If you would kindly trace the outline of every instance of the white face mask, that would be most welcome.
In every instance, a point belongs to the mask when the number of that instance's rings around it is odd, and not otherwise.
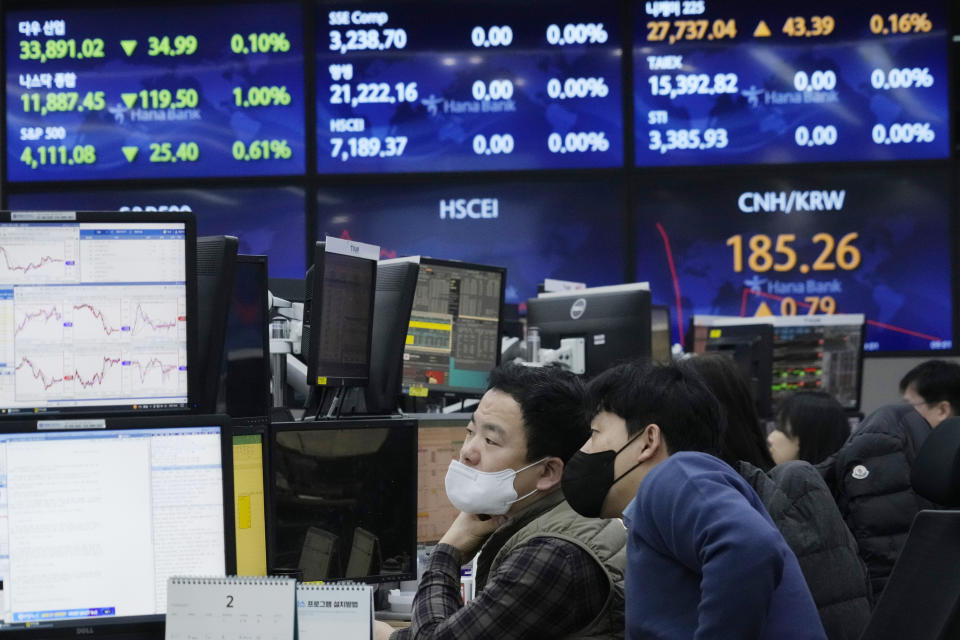
[[[451,461],[445,480],[446,492],[451,503],[460,511],[471,514],[494,515],[506,514],[512,504],[533,494],[536,489],[519,498],[513,483],[515,476],[520,472],[544,462],[545,458],[517,470],[507,469],[497,472],[484,472],[467,466],[455,459]]]

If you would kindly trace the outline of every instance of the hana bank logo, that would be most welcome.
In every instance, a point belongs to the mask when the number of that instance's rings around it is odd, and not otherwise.
[[[123,104],[117,103],[116,105],[107,108],[108,112],[113,115],[116,124],[125,124],[125,114],[127,110]]]
[[[480,100],[454,100],[438,97],[433,93],[427,98],[421,99],[420,103],[425,106],[429,115],[436,118],[441,112],[441,106],[443,114],[462,115],[484,113],[493,113],[516,112],[517,108],[516,102],[512,99],[493,99],[487,98]]]
[[[444,101],[444,99],[437,97],[432,93],[428,98],[422,99],[421,102],[427,109],[428,113],[432,116],[438,115],[438,108]]]
[[[759,107],[759,97],[765,94],[764,90],[756,87],[755,85],[751,85],[750,89],[742,90],[740,94],[748,99],[748,103],[753,107]]]

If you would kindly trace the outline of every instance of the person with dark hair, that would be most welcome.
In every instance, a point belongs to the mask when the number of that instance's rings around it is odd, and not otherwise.
[[[774,461],[766,444],[764,434],[749,385],[743,373],[731,357],[722,353],[709,352],[688,358],[680,362],[680,367],[690,367],[700,375],[719,402],[726,419],[726,426],[720,437],[720,457],[733,466],[741,460],[767,472],[775,465]]]
[[[559,488],[565,464],[589,436],[589,422],[583,406],[584,388],[578,376],[554,367],[538,368],[509,365],[496,368],[468,426],[459,460],[452,460],[445,482],[449,499],[461,512],[432,553],[414,599],[411,627],[395,632],[383,623],[375,623],[375,638],[459,639],[614,638],[623,638],[623,573],[626,562],[626,534],[620,521],[581,517],[568,506]],[[475,598],[464,606],[461,596],[459,568],[478,552]]]
[[[899,389],[904,401],[912,406],[934,428],[946,418],[956,415],[960,412],[960,364],[941,360],[929,360],[918,365],[909,371],[900,381]]]
[[[726,428],[721,437],[721,457],[737,471],[757,493],[772,519],[797,558],[829,640],[854,640],[859,637],[869,620],[871,592],[865,567],[858,556],[856,541],[848,530],[824,481],[808,462],[785,464],[768,450],[752,396],[743,374],[732,358],[722,353],[706,353],[680,361],[681,368],[689,368],[699,373],[717,398],[726,416]],[[839,407],[843,424],[848,425],[842,409],[831,396],[826,397]],[[830,566],[830,575],[824,575],[823,566]]]
[[[928,360],[911,369],[902,379],[899,386],[904,403],[882,407],[867,417],[836,454],[816,466],[832,490],[840,511],[857,541],[861,557],[869,570],[874,599],[879,599],[907,536],[914,518],[920,510],[937,508],[935,504],[915,493],[911,484],[911,476],[917,452],[933,429],[960,409],[960,365],[942,360]]]
[[[830,394],[820,391],[800,391],[784,400],[777,411],[777,427],[770,432],[767,439],[774,461],[778,464],[791,460],[799,459],[814,464],[818,464],[841,448],[851,433],[850,424],[842,405]]]
[[[615,517],[621,513],[628,528],[626,584],[626,630],[629,638],[825,638],[823,627],[796,558],[753,489],[726,463],[704,451],[717,451],[721,441],[721,412],[716,399],[693,368],[668,365],[623,364],[598,375],[588,386],[588,406],[593,414],[590,439],[569,461],[563,479],[563,490],[570,505],[585,517]]]

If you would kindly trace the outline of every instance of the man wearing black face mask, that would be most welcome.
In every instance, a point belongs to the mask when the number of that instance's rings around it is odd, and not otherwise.
[[[718,403],[697,374],[671,365],[650,367],[627,363],[595,377],[587,391],[594,414],[589,440],[566,466],[561,484],[569,505],[584,516],[623,517],[628,529],[626,588],[626,630],[628,638],[669,637],[703,638],[818,639],[826,638],[813,601],[797,561],[751,486],[726,463],[704,452],[717,450],[721,423]]]

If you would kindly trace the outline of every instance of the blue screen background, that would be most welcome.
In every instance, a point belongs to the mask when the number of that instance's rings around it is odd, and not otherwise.
[[[949,157],[950,148],[947,20],[942,1],[911,3],[909,12],[926,12],[933,25],[931,32],[880,36],[871,33],[869,18],[874,14],[885,16],[908,9],[900,3],[884,0],[854,7],[821,0],[803,3],[768,3],[762,6],[741,0],[706,0],[706,13],[690,19],[735,19],[739,33],[734,40],[710,41],[647,42],[649,22],[664,19],[647,16],[638,4],[634,33],[634,82],[636,161],[637,166],[887,160]],[[736,73],[739,91],[735,94],[670,96],[651,94],[650,77],[680,74]],[[728,130],[729,145],[721,149],[683,149],[666,152],[651,149],[651,130],[719,128]],[[794,90],[795,72],[833,71],[837,75],[836,100],[823,103],[777,104],[767,101],[774,93],[804,95]],[[927,68],[934,79],[933,87],[877,91],[871,84],[871,74],[875,68]],[[929,123],[936,137],[931,143],[875,144],[871,134],[875,124]],[[812,39],[791,37],[781,32],[788,16],[807,16],[835,16],[836,28],[830,36]],[[794,138],[797,126],[813,127],[832,124],[838,131],[835,145],[798,146]],[[646,56],[683,55],[683,71],[651,70]],[[667,111],[668,124],[649,125],[650,111]],[[764,19],[773,35],[767,38],[752,37],[759,20]]]
[[[617,3],[601,0],[594,2],[554,2],[535,11],[526,3],[420,3],[416,7],[378,6],[376,10],[389,12],[388,28],[405,28],[409,41],[404,49],[379,52],[330,52],[330,30],[347,30],[326,24],[327,13],[348,7],[323,5],[317,19],[317,106],[318,170],[323,173],[457,171],[615,167],[623,165],[621,75],[622,48],[619,42]],[[347,105],[330,103],[332,77],[329,67],[336,64],[353,64],[353,87],[359,82],[416,82],[419,96],[414,103]],[[331,118],[363,117],[366,129],[357,136],[408,136],[408,145],[401,157],[331,157],[333,137],[345,138],[352,134],[331,133],[328,124]],[[472,84],[477,80],[488,81],[505,78],[514,81],[513,111],[452,114],[446,107],[452,101],[473,103]],[[552,24],[602,23],[610,38],[604,43],[550,47],[545,30]],[[610,92],[605,98],[551,99],[546,92],[549,78],[602,77]],[[550,133],[604,132],[610,148],[605,151],[551,153],[547,144]],[[470,37],[474,26],[511,25],[514,37],[510,47],[474,47]],[[472,146],[474,135],[512,134],[516,150],[504,155],[476,155]]]
[[[379,244],[385,257],[419,254],[507,267],[506,301],[523,305],[546,277],[598,285],[650,280],[655,302],[670,305],[673,325],[695,313],[754,315],[763,302],[778,314],[784,293],[766,289],[772,283],[839,282],[838,311],[868,315],[867,352],[953,350],[953,264],[958,164],[952,156],[955,73],[951,38],[959,9],[946,0],[839,2],[748,3],[744,0],[488,0],[337,0],[215,1],[176,4],[174,11],[155,2],[127,3],[3,0],[6,110],[0,207],[15,209],[159,209],[187,206],[196,213],[200,235],[238,235],[242,252],[269,255],[271,277],[303,278],[307,260],[306,242],[328,234]],[[815,273],[733,272],[729,237],[794,234],[800,263],[812,264],[821,246],[811,238],[821,232],[837,240],[854,231],[863,262],[855,269]],[[840,212],[741,213],[736,202],[742,192],[846,190],[845,207]],[[198,90],[197,119],[150,121],[135,119],[122,94],[179,87]],[[735,20],[736,38],[649,42],[650,22]],[[21,60],[21,41],[103,38],[105,58]],[[650,79],[735,74],[738,89],[728,95],[654,95]],[[23,107],[23,95],[104,91],[106,109],[38,114]],[[730,142],[724,149],[651,150],[651,132],[725,129]],[[30,167],[20,160],[25,149],[79,147],[95,146],[97,162]],[[343,43],[349,31],[385,34],[385,29],[404,29],[405,47],[345,51],[331,47],[333,31]],[[358,96],[362,86],[386,86],[392,99],[398,85],[417,88],[409,100],[348,104],[331,101],[339,86]],[[237,161],[232,146],[235,141],[286,140],[293,158]],[[236,107],[234,88],[285,86],[292,99],[288,106]],[[929,124],[931,142],[875,144],[872,128],[900,123]],[[287,53],[233,53],[231,38],[282,32],[292,46]],[[916,68],[934,79],[931,87],[874,89],[872,72]],[[828,37],[792,38],[783,31],[787,17],[833,16],[836,30]],[[402,156],[332,154],[333,144],[406,138]],[[189,56],[148,56],[149,36],[196,35],[200,48]],[[603,132],[606,151],[551,152],[551,135]],[[933,27],[928,33],[873,34],[871,15],[888,28],[890,14],[927,16]],[[550,80],[602,79],[606,96],[551,98]],[[151,162],[151,144],[197,142],[198,161]],[[602,24],[606,39],[551,45],[550,29]],[[832,92],[795,92],[796,72],[834,72],[838,84]],[[481,208],[495,201],[497,214],[442,218],[440,202],[475,200]],[[510,100],[475,100],[474,83],[508,80],[514,89]],[[24,88],[23,83],[44,74],[76,73],[77,88]],[[837,143],[799,147],[796,130],[836,127]],[[475,46],[472,32],[504,26],[512,31],[510,46]],[[473,140],[510,134],[513,153],[476,154]],[[65,35],[22,34],[22,21],[64,20]],[[64,127],[66,138],[32,139],[29,132]],[[680,68],[656,68],[655,57],[681,56]],[[677,275],[679,303],[665,247],[670,246]],[[753,34],[760,19],[771,29],[769,38]],[[129,57],[120,44],[129,38],[139,44]],[[132,162],[122,151],[131,144],[139,150]],[[365,20],[382,11],[383,24]]]
[[[286,187],[146,189],[142,190],[64,191],[9,195],[9,207],[13,210],[86,210],[105,211],[139,207],[148,217],[148,207],[164,210],[189,210],[195,213],[198,235],[232,235],[240,238],[239,254],[267,255],[270,277],[303,278],[305,271],[305,247],[303,231],[305,227],[304,192],[301,187]]]
[[[653,302],[670,305],[675,342],[693,314],[754,316],[763,303],[779,316],[782,297],[791,297],[799,302],[797,314],[809,312],[803,305],[806,295],[830,295],[836,299],[838,313],[864,313],[867,319],[866,348],[871,351],[930,350],[932,342],[948,341],[937,348],[949,348],[953,330],[950,267],[951,246],[951,178],[949,172],[936,169],[901,170],[878,181],[872,172],[863,170],[787,172],[777,178],[769,175],[688,178],[646,183],[638,187],[636,208],[637,280],[650,280]],[[842,210],[743,213],[738,205],[743,193],[787,192],[808,190],[846,191]],[[798,267],[783,274],[772,269],[759,274],[750,269],[748,237],[757,234],[776,234],[795,233]],[[852,231],[860,235],[853,243],[863,256],[859,267],[851,271],[840,270],[799,272],[800,264],[812,265],[825,246],[811,241],[816,233],[829,233],[837,241]],[[805,289],[809,280],[840,283],[841,292],[795,294],[772,288],[774,282],[801,283]],[[734,272],[733,249],[726,240],[737,233],[744,236],[743,272]],[[667,250],[668,245],[675,265],[681,305],[678,310]],[[772,254],[777,263],[785,264],[783,255]],[[750,195],[746,206],[754,205]],[[837,262],[834,252],[829,261]]]
[[[547,278],[585,282],[589,287],[623,282],[625,260],[622,226],[622,197],[617,185],[602,181],[553,183],[513,181],[493,184],[405,185],[322,188],[318,195],[318,231],[320,235],[344,236],[381,246],[381,257],[420,255],[507,267],[507,287],[504,300],[509,303],[522,303],[537,294],[537,285]],[[494,198],[498,199],[497,219],[440,219],[440,200]]]

